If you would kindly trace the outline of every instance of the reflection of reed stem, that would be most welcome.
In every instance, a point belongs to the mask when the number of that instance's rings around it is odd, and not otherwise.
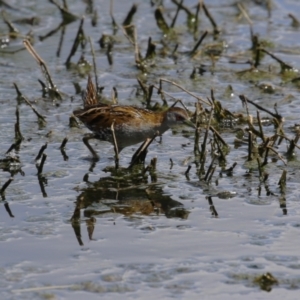
[[[69,138],[65,137],[60,147],[60,149],[66,148],[65,147],[68,141],[68,139]]]
[[[191,165],[189,165],[185,173],[186,177],[188,175],[191,168]]]
[[[20,130],[20,119],[18,105],[16,108],[16,117],[15,132],[15,139],[18,140],[23,140],[23,137]]]
[[[4,206],[9,215],[9,216],[13,218],[14,216],[11,211],[8,203],[6,203],[8,202],[4,203]]]
[[[13,178],[12,176],[6,183],[5,182],[0,191],[0,194],[3,198],[4,194],[4,193],[6,189],[14,179]]]
[[[44,151],[47,147],[47,143],[44,143],[46,144],[42,146],[36,158],[35,157],[35,161],[39,160],[41,157]]]
[[[43,171],[44,164],[46,160],[47,156],[44,152],[42,155],[42,157],[41,162],[38,168],[38,175],[40,175]]]
[[[218,217],[218,214],[215,208],[213,203],[212,198],[213,197],[209,196],[205,198],[207,199],[210,206],[210,210],[212,215],[216,217]]]

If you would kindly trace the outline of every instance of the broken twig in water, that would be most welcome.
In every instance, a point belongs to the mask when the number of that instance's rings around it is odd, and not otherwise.
[[[116,33],[118,26],[113,15],[113,0],[110,0],[110,15],[112,22],[112,23],[114,34]]]
[[[197,55],[197,50],[202,43],[206,36],[207,36],[208,32],[207,29],[202,35],[197,43],[194,47],[190,52],[189,55],[192,57]]]
[[[253,141],[253,135],[251,131],[249,131],[248,134],[248,161],[251,161],[253,157],[252,155]]]
[[[177,9],[171,24],[170,27],[170,28],[174,28],[179,12],[184,1],[185,0],[181,0],[180,4],[177,6]]]
[[[66,1],[64,1],[64,6],[62,6],[55,1],[57,0],[49,0],[49,2],[55,5],[60,11],[61,15],[63,19],[63,23],[66,24],[70,23],[78,19],[80,18],[69,11],[67,5],[66,6]]]
[[[170,30],[170,28],[165,19],[163,15],[162,9],[163,8],[159,7],[155,10],[154,16],[155,14],[155,19],[158,27],[164,34],[168,34]]]
[[[60,100],[62,99],[62,95],[61,94],[54,83],[49,72],[46,64],[44,61],[38,54],[33,47],[29,41],[30,40],[23,40],[23,43],[25,47],[28,51],[34,58],[39,65],[45,78],[48,85],[48,91],[50,96],[53,97],[57,98]]]
[[[223,170],[220,171],[220,175],[222,175],[224,173],[228,176],[232,176],[233,171],[235,167],[237,164],[235,161],[232,166],[230,168]]]
[[[212,25],[214,30],[214,34],[219,34],[220,32],[220,30],[217,25],[214,19],[210,13],[204,2],[201,3],[201,4],[205,14],[208,18],[210,21]]]
[[[39,121],[43,124],[45,124],[47,122],[44,116],[41,115],[32,105],[28,99],[24,96],[22,98],[31,108],[38,118]]]
[[[147,138],[134,154],[132,157],[131,162],[128,168],[129,169],[130,169],[135,165],[145,161],[145,158],[147,153],[147,149],[149,146],[153,141],[159,134],[158,132],[150,139],[151,138]]]
[[[85,38],[84,31],[83,32],[84,17],[81,18],[81,19],[77,33],[69,55],[65,63],[65,64],[67,68],[69,67],[72,56],[75,54],[80,43],[81,42],[86,39]]]
[[[111,125],[111,130],[113,138],[113,142],[115,155],[115,169],[118,169],[119,167],[119,153],[118,146],[115,134],[114,125],[115,121],[113,121]]]
[[[264,52],[270,56],[280,64],[282,72],[286,71],[287,70],[293,70],[294,68],[290,65],[289,65],[270,52],[267,50],[263,48],[260,48],[260,51]]]
[[[192,93],[187,90],[178,84],[172,81],[162,78],[160,78],[159,83],[159,92],[162,91],[162,83],[165,82],[169,83],[177,87],[185,92],[191,96],[195,98],[200,102],[204,103],[210,106],[212,105],[208,102],[199,97]]]

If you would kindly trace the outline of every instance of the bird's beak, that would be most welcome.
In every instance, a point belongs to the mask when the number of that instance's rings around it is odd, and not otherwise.
[[[191,127],[195,129],[196,129],[196,126],[191,120],[187,119],[184,121],[183,120],[183,124],[188,125],[186,126]]]

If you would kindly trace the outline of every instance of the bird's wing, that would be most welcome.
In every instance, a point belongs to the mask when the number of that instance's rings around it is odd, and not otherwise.
[[[116,126],[124,124],[124,123],[130,125],[134,126],[138,126],[141,124],[154,121],[153,120],[154,114],[153,112],[146,109],[136,107],[132,106],[122,106],[116,105],[110,107],[110,114],[111,122],[115,121]]]
[[[98,105],[77,110],[72,113],[90,128],[110,128],[113,122],[116,127],[125,125],[130,126],[134,126],[139,127],[148,124],[157,125],[156,123],[161,122],[153,112],[145,109],[139,108],[133,106],[107,105],[102,104],[98,104]]]
[[[92,125],[92,124],[101,122],[101,120],[105,118],[109,115],[109,111],[110,109],[108,105],[106,105],[100,104],[95,106],[89,107],[85,107],[84,109],[80,109],[76,110],[73,112],[76,117],[80,119],[83,123]]]

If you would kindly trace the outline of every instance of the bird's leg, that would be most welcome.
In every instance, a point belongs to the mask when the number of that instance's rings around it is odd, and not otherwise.
[[[93,157],[93,159],[98,160],[99,160],[99,156],[98,155],[89,143],[89,140],[92,139],[97,139],[97,136],[93,134],[87,134],[82,138],[83,142],[90,151],[92,153]]]

